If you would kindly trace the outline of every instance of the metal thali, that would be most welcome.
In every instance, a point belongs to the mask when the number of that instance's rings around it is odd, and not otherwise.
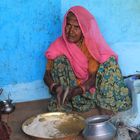
[[[85,126],[85,122],[84,118],[80,116],[77,114],[68,113],[58,112],[52,112],[54,113],[49,113],[39,114],[30,118],[27,119],[22,125],[22,129],[24,133],[32,137],[42,139],[59,139],[69,137],[76,136],[83,130]]]

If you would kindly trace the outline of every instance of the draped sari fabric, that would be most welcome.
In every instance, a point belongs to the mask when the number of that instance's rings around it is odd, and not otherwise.
[[[66,13],[64,18],[62,35],[53,43],[51,45],[47,51],[46,53],[46,57],[51,60],[53,60],[57,57],[63,55],[65,55],[68,59],[77,78],[84,82],[85,81],[87,80],[89,75],[88,68],[88,61],[86,57],[78,47],[73,43],[69,43],[66,38],[65,34],[66,18],[68,13],[71,12],[76,16],[81,29],[84,37],[85,43],[87,47],[89,52],[95,60],[101,64],[108,60],[111,56],[114,56],[116,59],[117,61],[117,56],[108,45],[102,36],[100,32],[97,24],[92,14],[90,13],[84,8],[80,6],[75,6],[71,8],[70,8],[67,13]]]
[[[77,17],[77,20],[82,31],[84,38],[84,42],[87,49],[90,54],[99,65],[96,75],[96,82],[95,87],[89,88],[91,89],[84,94],[75,96],[65,104],[62,107],[62,111],[70,111],[75,110],[73,111],[83,112],[88,111],[98,106],[98,107],[116,112],[126,110],[131,107],[131,99],[127,88],[124,82],[123,77],[119,68],[117,61],[118,57],[108,45],[104,39],[100,32],[97,24],[93,15],[84,8],[80,6],[74,6],[68,10],[68,11],[65,15],[63,25],[62,35],[51,44],[46,53],[46,57],[50,60],[53,60],[53,68],[51,72],[53,79],[55,83],[60,83],[65,87],[69,86],[70,87],[77,87],[77,79],[80,80],[81,84],[88,79],[90,73],[88,67],[89,62],[87,57],[80,47],[76,46],[76,44],[68,42],[66,38],[65,33],[66,21],[68,13],[71,12]],[[54,95],[50,101],[48,105],[48,111],[58,111],[57,104],[57,100]],[[91,94],[92,91],[95,94]]]

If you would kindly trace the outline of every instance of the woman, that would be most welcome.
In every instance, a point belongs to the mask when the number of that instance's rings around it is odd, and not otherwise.
[[[96,107],[101,108],[115,112],[126,110],[131,107],[131,100],[129,96],[128,90],[125,85],[121,72],[117,63],[117,56],[106,43],[99,30],[95,19],[87,10],[80,6],[75,6],[70,8],[64,17],[63,30],[62,36],[58,38],[55,42],[53,42],[47,51],[46,54],[48,61],[47,67],[44,78],[44,81],[49,88],[52,95],[52,97],[48,105],[48,111],[57,111],[59,110],[64,111],[73,111],[83,112],[88,111]]]

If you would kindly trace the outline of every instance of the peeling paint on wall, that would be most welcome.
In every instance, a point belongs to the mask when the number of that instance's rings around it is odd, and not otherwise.
[[[99,0],[86,0],[88,1],[76,0],[78,1],[72,0],[68,2],[64,0],[62,0],[61,11],[61,19],[63,19],[63,17],[66,11],[72,6],[80,5],[86,8],[93,14],[97,21],[103,36],[107,42],[114,50],[118,55],[119,53],[119,61],[122,61],[122,57],[124,62],[120,62],[120,64],[124,64],[126,60],[126,68],[125,65],[121,65],[122,70],[124,75],[133,74],[137,71],[136,70],[140,71],[140,64],[138,63],[140,51],[140,0]],[[131,51],[135,52],[135,56],[134,53],[132,55]],[[127,51],[122,51],[125,50]]]
[[[1,0],[0,3],[0,39],[0,55],[1,53],[0,62],[0,86],[11,84],[14,84],[26,82],[31,82],[35,80],[40,80],[43,76],[45,68],[46,60],[44,56],[45,51],[52,41],[56,39],[59,35],[61,30],[60,25],[60,6],[56,5],[56,3],[60,3],[60,0],[54,0],[56,1],[49,0],[43,1],[45,0],[29,0],[31,1],[23,0],[19,0],[9,1]]]
[[[44,74],[46,63],[45,52],[51,42],[55,40],[59,36],[61,31],[60,24],[60,17],[61,1],[59,0],[51,1],[53,0],[13,0],[15,1],[7,0],[1,0],[0,3],[0,87],[4,87],[4,95],[0,97],[0,99],[6,98],[10,92],[15,103],[16,102],[20,102],[40,99],[49,97],[48,91],[44,84],[42,80]]]
[[[108,43],[111,44],[117,43],[120,42],[139,42],[140,38],[140,0],[95,0],[86,0],[88,1],[76,0],[78,1],[72,0],[68,1],[62,0],[62,4],[61,6],[62,8],[61,19],[63,19],[63,16],[68,9],[72,6],[79,5],[83,6],[89,10],[95,17],[100,27],[100,29]]]
[[[4,87],[6,95],[10,89],[14,91],[14,93],[11,93],[15,101],[25,101],[37,99],[48,98],[49,95],[42,81],[45,69],[46,63],[46,59],[44,54],[50,43],[54,41],[61,33],[61,29],[62,25],[63,17],[66,11],[72,6],[77,5],[81,5],[88,9],[95,17],[97,21],[101,31],[104,37],[111,47],[119,53],[119,56],[125,56],[125,52],[121,51],[121,47],[115,47],[119,44],[121,44],[124,50],[128,50],[127,53],[131,52],[129,50],[130,44],[134,44],[132,42],[139,44],[140,40],[140,0],[99,0],[88,0],[84,1],[80,0],[72,0],[68,1],[64,0],[29,0],[13,0],[15,1],[7,0],[0,0],[0,87]],[[134,67],[130,70],[125,69],[125,75],[132,72],[136,69],[140,68],[139,63],[137,67],[133,66]],[[33,88],[28,88],[28,91],[25,92],[18,89],[28,86]],[[36,91],[37,84],[33,84],[39,80],[40,82],[38,89],[41,89]],[[133,60],[139,60],[139,55],[135,55]],[[140,52],[140,46],[137,46],[137,53]],[[123,45],[123,41],[124,43],[131,42],[129,45]],[[132,46],[130,50],[136,49],[134,48]],[[130,59],[128,65],[132,62]],[[127,58],[129,58],[129,54],[127,54]],[[46,91],[46,96],[44,94]]]

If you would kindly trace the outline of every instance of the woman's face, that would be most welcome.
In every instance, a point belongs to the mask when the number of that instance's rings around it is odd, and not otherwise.
[[[71,12],[69,13],[68,13],[66,21],[65,33],[67,41],[71,43],[74,43],[79,44],[79,42],[81,42],[82,37],[83,39],[83,35],[78,22],[76,16]]]

